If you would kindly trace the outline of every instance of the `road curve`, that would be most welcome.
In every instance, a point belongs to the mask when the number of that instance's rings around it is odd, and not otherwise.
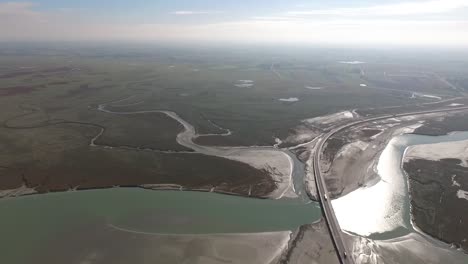
[[[313,157],[313,167],[315,176],[315,180],[319,199],[331,236],[341,263],[346,264],[355,264],[354,259],[350,255],[351,251],[348,251],[342,236],[341,229],[340,227],[332,206],[331,201],[328,196],[328,192],[326,184],[321,174],[320,167],[320,163],[323,147],[329,138],[337,133],[354,126],[374,121],[377,121],[391,118],[434,113],[459,111],[462,110],[468,110],[468,107],[458,107],[456,108],[442,109],[413,112],[382,116],[365,119],[349,123],[334,129],[326,134],[320,139]]]

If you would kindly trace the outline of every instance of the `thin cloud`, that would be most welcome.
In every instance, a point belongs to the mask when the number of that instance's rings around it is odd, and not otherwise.
[[[180,23],[176,20],[171,23],[156,21],[144,24],[133,21],[123,21],[117,17],[106,17],[91,15],[86,12],[65,12],[61,10],[49,10],[45,11],[29,3],[0,4],[0,42],[13,40],[24,41],[42,40],[99,41],[103,40],[156,41],[209,42],[256,43],[333,44],[346,45],[350,44],[419,45],[459,46],[466,47],[468,43],[468,19],[461,17],[442,16],[432,17],[413,16],[404,18],[387,16],[375,17],[371,15],[330,17],[293,15],[279,14],[268,14],[251,17],[242,18],[232,21],[213,21],[208,19],[202,23]],[[220,13],[212,11],[192,11],[176,11],[178,15],[190,15]],[[445,10],[453,10],[460,8],[465,1],[458,1],[446,0],[453,4],[450,9],[446,6]],[[382,13],[396,14],[387,6],[372,7]],[[370,13],[369,8],[360,8],[361,13]],[[350,14],[349,8],[347,12],[332,11],[336,14]],[[430,3],[443,3],[440,1],[430,1]]]
[[[433,0],[431,1],[407,2],[403,2],[395,4],[390,4],[373,6],[353,8],[318,9],[305,11],[293,11],[287,12],[288,15],[295,16],[327,15],[338,16],[360,16],[364,15],[385,16],[412,15],[437,14],[446,13],[468,7],[468,0]]]
[[[21,24],[24,21],[31,24],[40,23],[45,21],[46,17],[41,13],[32,9],[36,6],[34,3],[26,2],[6,2],[4,3],[0,3],[0,28],[4,27],[7,28],[14,29],[17,24]]]
[[[28,2],[7,2],[3,3],[0,3],[0,15],[14,15],[18,14],[22,15],[26,14],[27,15],[32,14],[36,14],[31,8],[35,6],[35,4]]]
[[[201,11],[183,10],[178,10],[180,11],[175,11],[170,13],[170,14],[175,15],[196,15],[213,14],[217,14],[221,12],[217,11]]]
[[[253,20],[266,21],[294,21],[300,19],[300,18],[288,16],[255,16],[250,18]]]

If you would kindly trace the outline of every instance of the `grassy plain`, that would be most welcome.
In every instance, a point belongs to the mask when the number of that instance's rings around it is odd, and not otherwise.
[[[197,143],[211,145],[273,145],[276,138],[285,138],[302,120],[347,109],[410,105],[416,102],[432,102],[433,98],[422,97],[412,98],[408,92],[413,90],[448,98],[462,94],[467,87],[462,87],[463,82],[456,82],[457,90],[442,80],[460,79],[461,72],[446,77],[448,70],[439,65],[439,72],[427,73],[428,64],[423,61],[411,62],[379,57],[373,53],[318,50],[293,51],[257,49],[213,49],[195,48],[191,50],[176,48],[140,46],[131,47],[77,46],[63,46],[1,46],[0,51],[0,120],[4,123],[0,130],[0,189],[9,189],[25,184],[43,191],[80,187],[84,188],[108,186],[165,183],[178,184],[192,188],[209,188],[220,185],[225,190],[246,195],[253,185],[252,193],[262,197],[274,188],[275,184],[266,172],[256,170],[246,164],[195,154],[170,154],[156,152],[160,150],[181,151],[188,150],[176,143],[176,135],[183,129],[176,121],[159,114],[151,114],[122,116],[104,113],[97,110],[99,104],[133,96],[116,107],[124,111],[151,110],[157,109],[173,111],[193,125],[198,133],[225,133],[220,127],[232,130],[232,135],[227,137],[211,136],[198,138]],[[338,62],[349,58],[363,60],[369,62],[361,65],[342,64]],[[102,128],[105,132],[94,142],[108,148],[88,146]],[[239,87],[240,80],[250,80],[253,85],[249,87]],[[120,146],[141,149],[153,149],[153,152],[118,148]],[[280,98],[297,98],[298,102],[281,102]],[[388,76],[410,72],[412,76]]]

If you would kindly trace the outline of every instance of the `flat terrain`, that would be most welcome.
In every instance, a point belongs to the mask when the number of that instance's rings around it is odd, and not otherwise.
[[[437,120],[433,120],[416,129],[414,133],[417,134],[435,136],[444,135],[451,132],[458,131],[468,131],[468,117],[466,113],[462,113],[457,115],[453,115]]]
[[[256,199],[209,193],[170,191],[155,191],[127,188],[56,193],[0,200],[0,208],[3,213],[0,228],[0,245],[4,250],[2,256],[5,263],[82,263],[92,259],[100,263],[152,263],[160,261],[167,263],[177,263],[185,261],[192,263],[206,263],[206,260],[222,260],[239,263],[268,263],[287,249],[289,236],[303,225],[307,225],[300,233],[306,237],[318,238],[312,246],[314,254],[310,259],[315,260],[335,258],[332,245],[323,222],[309,225],[321,219],[321,211],[317,204],[306,204],[296,201]],[[296,257],[307,257],[302,251],[292,253]]]
[[[453,243],[456,247],[468,248],[467,243],[468,231],[464,223],[468,217],[467,211],[462,209],[468,205],[467,195],[468,183],[468,167],[467,169],[468,155],[465,150],[468,145],[467,140],[449,142],[419,145],[410,147],[406,152],[403,165],[405,171],[409,178],[409,186],[411,197],[412,212],[414,221],[419,228],[425,232],[448,243]]]
[[[468,219],[468,212],[462,208],[466,208],[468,201],[457,196],[457,192],[462,188],[468,187],[468,168],[459,165],[461,161],[454,159],[445,159],[438,161],[434,161],[418,159],[414,159],[404,163],[404,169],[408,175],[410,180],[410,185],[412,212],[416,225],[425,232],[431,235],[449,243],[453,243],[468,250],[468,244],[467,240],[468,228],[464,222]],[[454,185],[453,181],[457,182],[460,186]]]
[[[434,98],[408,96],[408,91],[394,91],[403,80],[399,77],[386,77],[377,73],[390,72],[396,68],[407,71],[425,71],[423,64],[400,62],[387,66],[379,62],[362,65],[346,65],[338,63],[341,59],[341,54],[325,55],[317,50],[301,53],[286,54],[269,51],[260,52],[240,50],[226,54],[221,48],[209,51],[143,47],[134,48],[116,47],[103,48],[71,46],[62,50],[39,46],[28,48],[28,53],[6,45],[0,52],[0,101],[1,105],[0,152],[2,172],[0,189],[7,190],[23,186],[43,192],[79,188],[108,187],[116,185],[173,184],[192,189],[217,190],[264,197],[275,189],[276,183],[268,173],[235,161],[184,152],[193,151],[176,143],[176,135],[184,129],[178,122],[162,114],[115,115],[97,111],[100,104],[113,102],[108,108],[121,111],[171,110],[194,126],[197,134],[222,134],[230,131],[229,136],[208,135],[196,138],[195,142],[202,145],[237,146],[272,146],[280,139],[287,139],[302,120],[353,108],[372,108],[434,101]],[[428,81],[437,87],[441,82],[433,73],[414,77],[414,85],[424,86]],[[459,95],[461,91],[441,86],[438,96],[449,98]],[[284,98],[298,98],[293,101],[280,101]],[[369,83],[366,87],[359,85],[364,82]],[[378,82],[380,76],[386,80]],[[363,76],[361,70],[369,74]]]
[[[206,229],[195,235],[167,235],[144,231],[130,232],[124,228],[110,226],[105,217],[90,221],[86,218],[69,230],[51,234],[51,243],[27,256],[49,263],[101,261],[107,263],[126,263],[130,260],[202,263],[216,262],[259,263],[338,263],[324,219],[310,224],[319,218],[306,218],[307,214],[292,217],[285,211],[274,211],[277,222],[252,217],[258,202],[296,202],[318,214],[319,208],[304,195],[305,189],[315,185],[311,158],[318,139],[336,127],[369,117],[468,105],[467,90],[468,59],[448,53],[443,62],[421,51],[411,54],[392,51],[301,48],[288,50],[258,47],[195,47],[191,49],[143,45],[79,45],[64,43],[59,46],[33,45],[0,45],[0,197],[6,197],[4,201],[16,201],[11,196],[62,191],[122,187],[139,187],[156,190],[168,189],[213,192],[261,198],[288,197],[277,201],[248,200],[255,204],[236,216],[233,204],[224,216],[240,217],[232,226],[228,220],[213,216],[210,220],[224,222],[227,232],[268,232],[248,234],[206,234]],[[426,123],[410,118],[393,119],[361,125],[334,135],[325,145],[322,164],[331,199],[346,195],[374,184],[378,176],[374,168],[379,155],[393,135],[410,132],[437,135],[468,128],[464,115],[444,117],[446,112],[422,118]],[[412,183],[416,218],[428,233],[447,241],[454,241],[466,247],[466,239],[459,234],[466,231],[457,221],[467,218],[458,208],[463,199],[447,198],[453,191],[444,177],[464,169],[454,159],[437,161],[416,160],[406,164]],[[165,223],[213,228],[218,226],[199,219],[188,219],[184,213],[173,218],[160,217],[174,212],[169,207],[162,215],[138,218],[133,223],[151,226],[157,233]],[[300,221],[291,226],[266,229],[266,224],[285,223],[288,218]],[[374,245],[369,242],[351,253],[366,255]],[[24,231],[35,230],[30,218],[22,218]],[[183,211],[194,216],[194,209],[181,202]],[[344,61],[360,60],[363,64],[345,64]],[[16,243],[22,243],[14,233],[8,233]],[[240,229],[234,228],[245,220],[247,224]],[[454,217],[448,220],[441,217],[452,213]],[[64,245],[71,233],[75,239]],[[89,244],[83,243],[91,237],[96,238]],[[176,228],[168,232],[185,232]],[[30,210],[18,210],[26,215]]]

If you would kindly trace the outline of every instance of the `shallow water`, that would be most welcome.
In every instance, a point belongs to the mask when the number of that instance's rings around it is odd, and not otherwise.
[[[2,261],[8,259],[10,263],[15,263],[26,255],[57,240],[61,240],[69,235],[72,239],[78,233],[89,232],[92,240],[93,234],[111,230],[136,234],[202,234],[225,233],[252,233],[293,230],[304,224],[311,223],[321,218],[320,206],[316,203],[305,203],[298,200],[264,200],[202,192],[160,191],[126,188],[108,189],[44,194],[2,199],[0,203],[0,246],[5,253]]]
[[[344,196],[332,201],[339,222],[342,229],[363,236],[369,236],[373,235],[380,238],[390,239],[406,234],[413,231],[410,219],[410,205],[407,181],[407,177],[401,167],[401,161],[408,146],[464,140],[468,139],[468,132],[463,132],[444,136],[427,136],[410,134],[395,137],[388,144],[381,154],[378,162],[377,169],[380,179],[374,185],[358,189]]]

